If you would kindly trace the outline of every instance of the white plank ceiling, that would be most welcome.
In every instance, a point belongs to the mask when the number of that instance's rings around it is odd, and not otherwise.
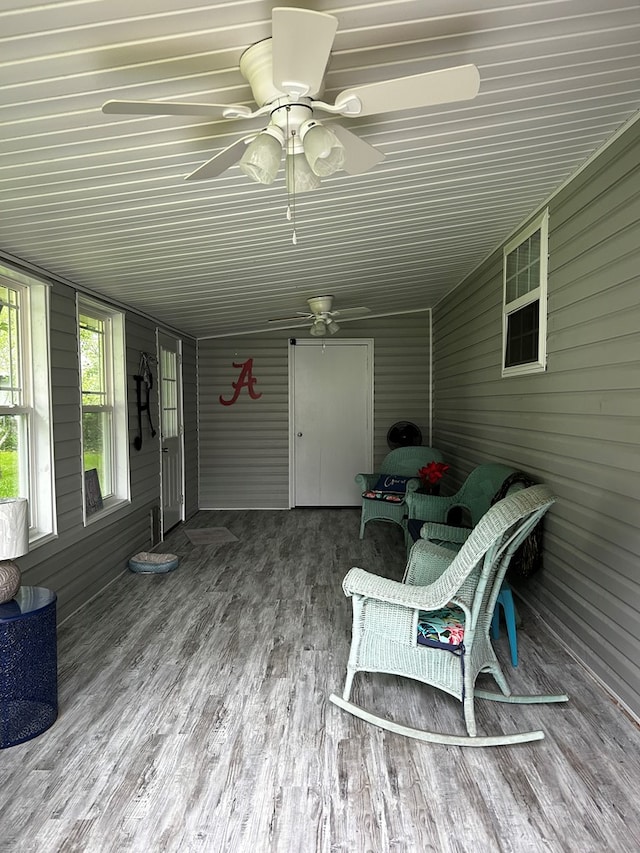
[[[306,297],[332,292],[336,308],[366,305],[376,315],[430,307],[453,288],[563,182],[637,112],[640,105],[640,3],[635,0],[355,0],[346,5],[330,0],[270,3],[265,0],[70,0],[50,3],[33,0],[0,0],[0,251],[46,270],[59,278],[131,306],[195,338],[266,329],[268,319],[304,310]],[[175,117],[106,116],[99,109],[108,98],[253,104],[251,90],[237,68],[244,48],[270,35],[272,5],[288,5],[332,13],[340,21],[326,78],[325,101],[349,86],[475,62],[481,74],[480,95],[472,101],[339,121],[385,154],[385,160],[366,175],[350,176],[343,171],[323,180],[321,188],[297,198],[297,246],[292,245],[282,174],[269,188],[249,181],[235,165],[217,179],[185,183],[184,176],[263,121]]]

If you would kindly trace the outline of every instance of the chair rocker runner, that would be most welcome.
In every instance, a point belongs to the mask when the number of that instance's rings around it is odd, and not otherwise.
[[[330,695],[331,702],[359,717],[387,730],[429,742],[457,745],[487,746],[513,744],[542,739],[545,733],[536,731],[490,736],[477,736],[474,705],[476,698],[524,704],[568,701],[567,695],[519,696],[511,693],[491,644],[489,633],[497,597],[512,555],[555,500],[547,486],[537,485],[507,496],[489,509],[457,553],[427,540],[418,540],[413,547],[402,583],[378,576],[359,568],[351,568],[343,582],[344,593],[352,598],[353,610],[352,641],[343,696]],[[467,735],[445,734],[411,728],[374,715],[349,701],[354,676],[357,671],[382,672],[414,678],[450,694],[462,702]],[[480,673],[491,673],[502,693],[475,689],[475,682]]]

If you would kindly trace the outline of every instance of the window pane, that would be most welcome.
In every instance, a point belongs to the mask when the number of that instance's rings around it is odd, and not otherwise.
[[[28,467],[29,460],[28,445],[28,420],[27,416],[0,415],[0,498],[28,497],[29,472]]]
[[[20,357],[19,316],[19,292],[5,286],[0,286],[0,406],[14,406],[23,405],[22,385]]]
[[[525,295],[540,286],[540,245],[541,233],[539,229],[526,240],[512,251],[506,258],[506,300],[507,304]]]
[[[162,417],[161,430],[163,438],[177,437],[178,433],[177,388],[177,356],[175,352],[161,348],[161,366],[162,374],[161,399],[162,403],[161,412]]]
[[[507,255],[506,264],[506,278],[507,282],[511,282],[515,277],[517,273],[517,252],[512,252]]]
[[[82,420],[83,436],[84,470],[97,469],[101,491],[103,498],[111,496],[113,492],[112,475],[111,415],[107,412],[83,412]]]
[[[508,316],[507,321],[507,335],[505,367],[538,362],[539,320],[539,301],[535,301]]]
[[[97,405],[105,405],[107,401],[106,362],[106,323],[101,319],[80,314],[80,340],[82,395],[82,406]]]

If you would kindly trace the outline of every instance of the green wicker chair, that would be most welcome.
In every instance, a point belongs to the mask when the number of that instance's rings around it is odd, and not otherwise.
[[[455,509],[467,514],[463,521],[470,529],[475,526],[491,506],[494,497],[507,477],[515,473],[515,469],[501,463],[488,463],[476,467],[469,475],[461,487],[455,494],[448,496],[408,493],[406,497],[406,519],[405,529],[408,553],[416,539],[420,536],[420,522],[446,523],[451,512]]]
[[[382,474],[413,478],[406,483],[406,493],[408,494],[420,487],[420,481],[417,475],[418,470],[432,461],[443,462],[443,457],[440,451],[424,446],[411,446],[393,449],[383,460],[378,471],[374,473],[358,473],[354,481],[360,486],[363,492],[372,492]],[[363,496],[359,538],[363,538],[366,524],[372,520],[381,520],[395,523],[404,528],[403,520],[407,512],[407,508],[404,497],[396,502]]]
[[[457,553],[422,539],[414,544],[403,583],[375,575],[358,568],[350,569],[343,582],[344,593],[352,598],[353,610],[352,640],[343,697],[332,695],[330,700],[343,709],[384,729],[425,741],[453,745],[491,746],[527,742],[544,738],[542,730],[492,736],[478,736],[475,719],[475,699],[480,698],[513,703],[567,702],[567,695],[516,696],[511,693],[491,644],[489,633],[497,597],[512,554],[555,500],[547,486],[537,485],[509,495],[492,506],[476,526]],[[411,728],[375,715],[349,701],[354,677],[358,671],[390,673],[418,680],[450,694],[462,703],[467,734],[445,734]],[[475,689],[478,673],[491,673],[502,693]]]

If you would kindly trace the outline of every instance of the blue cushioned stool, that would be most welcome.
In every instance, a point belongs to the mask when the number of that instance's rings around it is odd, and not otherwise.
[[[518,659],[516,625],[515,610],[512,591],[506,580],[502,585],[500,592],[497,598],[492,620],[491,628],[491,632],[493,639],[498,639],[499,635],[499,627],[500,605],[504,613],[508,636],[511,656],[511,662],[515,668],[518,664]]]

